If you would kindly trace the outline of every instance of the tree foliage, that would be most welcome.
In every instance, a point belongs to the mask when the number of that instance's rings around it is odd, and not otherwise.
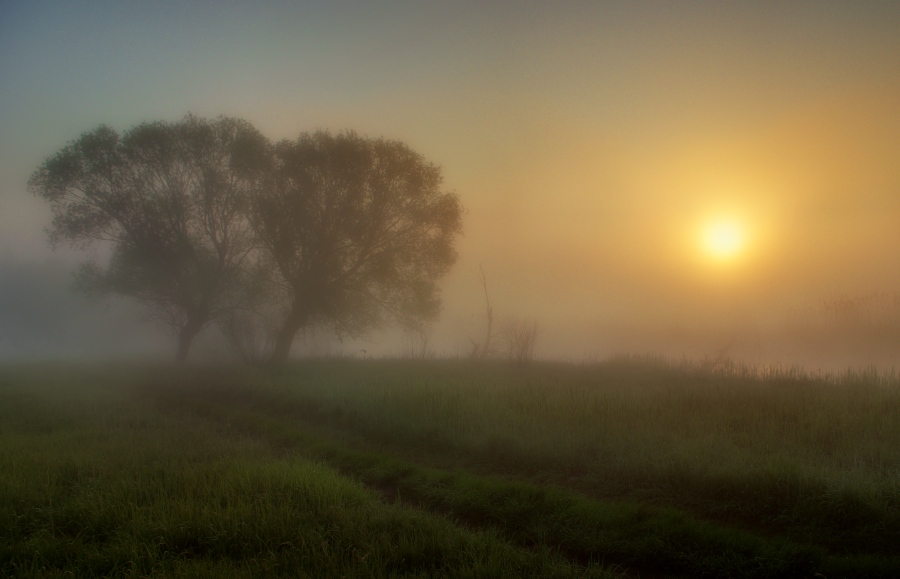
[[[437,281],[456,260],[453,243],[461,228],[461,209],[457,195],[441,190],[441,170],[398,141],[363,138],[351,132],[334,135],[322,131],[273,145],[246,121],[222,117],[212,121],[189,116],[176,123],[144,123],[121,135],[105,125],[86,133],[46,160],[29,179],[29,190],[50,203],[54,217],[49,232],[51,241],[83,248],[98,245],[112,251],[107,263],[86,262],[79,271],[78,284],[82,290],[102,295],[116,294],[138,299],[178,335],[177,361],[185,361],[194,336],[214,321],[245,357],[254,361],[270,348],[272,361],[285,361],[298,330],[329,323],[340,335],[359,335],[392,319],[414,328],[435,316],[439,308]],[[279,329],[271,337],[266,333],[273,324]]]
[[[81,249],[98,243],[111,245],[112,254],[106,267],[90,262],[81,267],[80,288],[102,294],[117,294],[135,298],[146,304],[154,315],[178,333],[177,361],[185,361],[192,339],[210,322],[239,305],[246,260],[255,249],[255,235],[247,216],[251,183],[256,180],[267,155],[267,140],[245,121],[222,117],[210,122],[190,115],[177,123],[144,123],[121,135],[105,125],[85,134],[46,160],[30,178],[29,190],[50,203],[54,217],[49,232],[52,243],[66,242]]]
[[[254,197],[254,220],[260,243],[275,264],[281,282],[287,290],[287,314],[278,333],[273,353],[274,362],[286,360],[294,337],[301,328],[322,323],[332,324],[339,335],[358,335],[392,318],[410,324],[436,316],[439,308],[437,281],[457,259],[453,243],[461,228],[461,207],[457,195],[441,190],[442,171],[399,141],[365,138],[351,132],[335,135],[325,132],[303,133],[296,141],[283,141],[274,147],[272,168],[260,183]]]

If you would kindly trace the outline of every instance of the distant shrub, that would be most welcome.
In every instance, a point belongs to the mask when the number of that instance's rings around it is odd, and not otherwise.
[[[535,347],[539,333],[539,328],[537,322],[533,320],[526,320],[518,317],[507,320],[503,327],[501,334],[501,340],[505,347],[506,353],[509,358],[520,364],[524,364],[533,360]]]

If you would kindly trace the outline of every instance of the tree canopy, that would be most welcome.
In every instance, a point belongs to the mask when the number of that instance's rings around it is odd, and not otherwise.
[[[90,261],[81,268],[79,287],[92,292],[129,296],[146,304],[152,313],[178,334],[177,362],[185,361],[193,338],[212,321],[235,306],[247,256],[255,247],[255,237],[247,216],[250,186],[267,155],[267,140],[245,121],[222,117],[210,122],[190,115],[177,123],[143,123],[121,136],[105,125],[86,133],[46,160],[31,177],[28,189],[50,203],[54,217],[49,232],[52,243],[67,242],[81,249],[98,243],[111,245],[111,258],[104,268]]]
[[[441,190],[442,177],[440,168],[428,162],[402,142],[365,138],[351,132],[336,135],[321,132],[301,134],[297,140],[278,143],[273,151],[273,166],[255,192],[253,216],[260,244],[271,257],[288,292],[288,312],[277,335],[272,358],[275,362],[285,361],[297,331],[311,324],[330,323],[339,334],[358,335],[391,319],[407,322],[435,317],[439,308],[437,281],[457,259],[453,244],[461,228],[461,207],[457,195]]]
[[[177,362],[185,360],[194,337],[212,322],[226,320],[238,311],[252,311],[262,299],[267,310],[280,312],[270,360],[284,362],[300,329],[328,324],[340,335],[358,336],[391,320],[414,326],[435,317],[440,305],[437,281],[455,262],[454,240],[461,230],[462,209],[456,194],[442,190],[442,171],[401,142],[343,133],[315,132],[272,144],[246,121],[224,117],[209,121],[189,115],[177,123],[144,123],[121,135],[105,125],[86,133],[49,158],[32,174],[28,189],[51,204],[54,219],[48,231],[53,244],[65,242],[82,249],[97,244],[111,249],[108,264],[84,263],[77,282],[83,291],[127,296],[139,300],[178,335]],[[278,291],[260,291],[267,283]]]

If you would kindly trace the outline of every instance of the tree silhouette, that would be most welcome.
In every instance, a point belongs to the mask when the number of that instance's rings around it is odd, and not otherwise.
[[[48,233],[53,244],[65,241],[80,249],[97,244],[112,246],[111,258],[104,268],[91,261],[81,267],[78,284],[84,291],[133,297],[149,306],[151,312],[174,331],[178,338],[176,361],[184,362],[194,337],[211,322],[239,305],[246,261],[255,248],[253,229],[247,216],[251,183],[258,178],[267,156],[268,141],[245,121],[222,117],[210,122],[190,115],[175,123],[144,123],[119,136],[114,130],[103,125],[74,141],[46,160],[31,177],[28,189],[51,204],[54,219]]]
[[[287,291],[287,313],[276,336],[272,357],[273,362],[286,361],[295,336],[300,329],[317,324],[332,324],[339,335],[358,335],[391,319],[410,324],[433,317],[439,309],[437,281],[457,259],[453,243],[461,228],[461,207],[456,194],[441,191],[442,177],[440,168],[428,162],[401,142],[361,137],[351,132],[334,135],[322,132],[302,134],[296,141],[283,141],[274,148],[273,168],[259,184],[254,199],[254,220],[261,245],[267,250]]]

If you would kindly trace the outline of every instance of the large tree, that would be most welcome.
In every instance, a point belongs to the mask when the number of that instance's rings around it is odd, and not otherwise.
[[[222,117],[212,121],[188,116],[178,123],[156,122],[141,124],[122,135],[105,125],[88,132],[46,160],[31,177],[28,189],[50,203],[54,217],[49,232],[52,243],[67,242],[80,249],[97,244],[111,247],[111,257],[105,267],[89,261],[80,270],[79,286],[90,291],[136,298],[178,335],[176,362],[186,360],[193,338],[207,325],[239,304],[241,281],[247,259],[255,247],[253,230],[247,216],[251,183],[258,179],[270,149],[267,140],[246,121]]]
[[[428,162],[401,142],[381,139],[368,139],[351,132],[336,135],[320,131],[276,144],[272,159],[273,165],[254,196],[254,218],[259,241],[272,258],[287,294],[286,314],[275,341],[272,361],[285,362],[297,331],[314,324],[331,323],[340,335],[358,335],[391,319],[412,324],[435,316],[439,308],[437,281],[457,259],[453,244],[461,229],[461,208],[457,195],[441,190],[442,177],[440,168]]]

